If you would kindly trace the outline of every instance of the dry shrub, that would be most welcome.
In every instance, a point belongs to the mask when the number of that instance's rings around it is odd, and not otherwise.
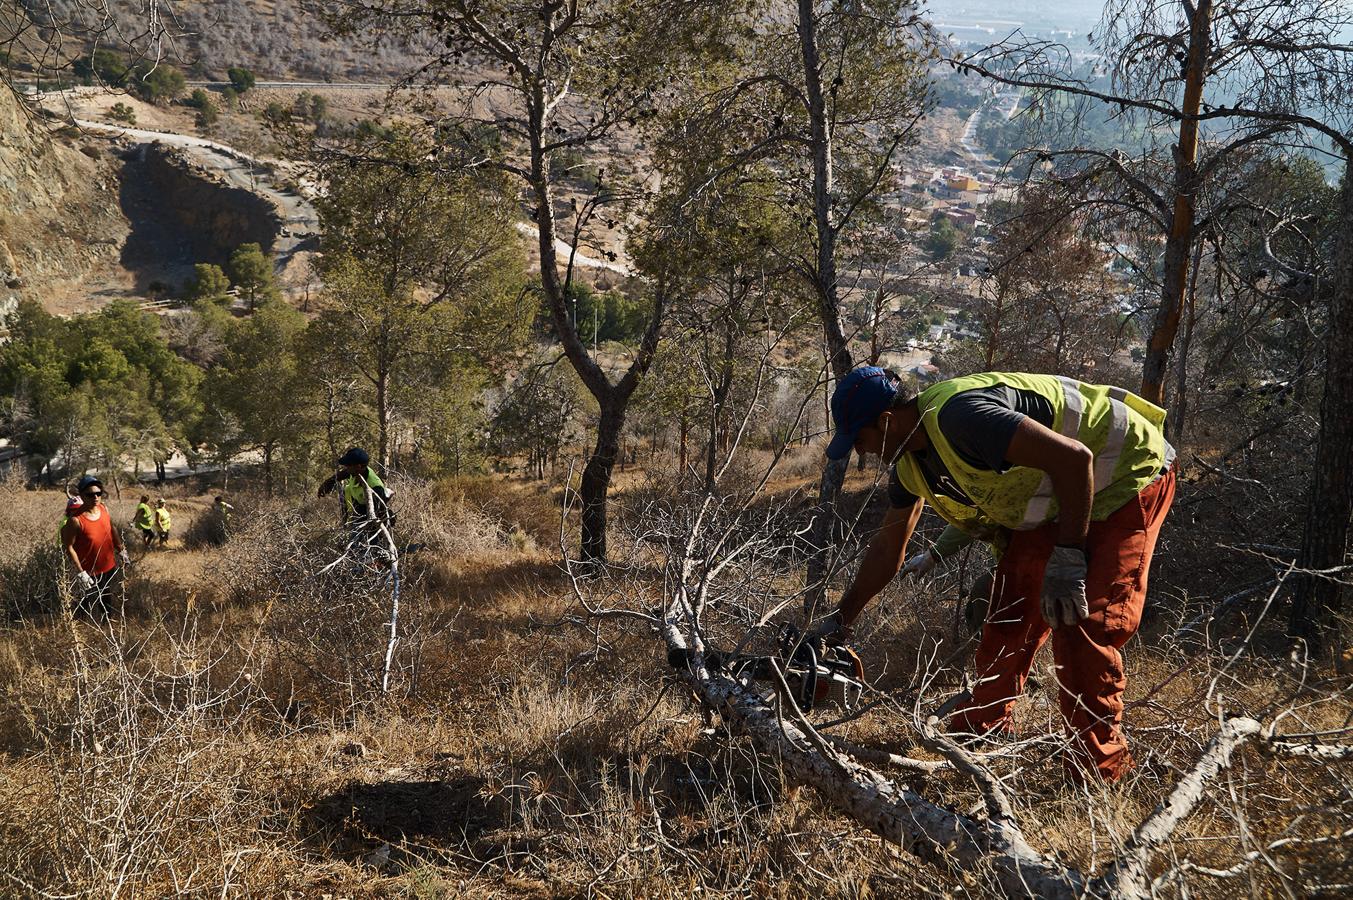
[[[66,573],[60,546],[59,528],[64,512],[65,494],[57,491],[36,491],[27,489],[18,472],[13,472],[0,482],[0,583],[0,615],[11,621],[58,610],[61,602],[61,581]]]
[[[305,521],[301,513],[281,500],[255,506],[250,515],[235,517],[229,542],[220,551],[227,564],[219,566],[217,584],[213,585],[228,603],[249,604],[266,601],[271,595],[270,575],[296,541],[287,531],[297,527]]]
[[[7,892],[50,895],[145,896],[259,890],[283,877],[277,861],[285,852],[268,827],[277,811],[259,778],[264,760],[247,727],[259,706],[257,693],[238,671],[222,671],[223,650],[189,632],[173,634],[161,630],[134,640],[122,630],[101,631],[68,623],[66,649],[48,666],[31,664],[7,691],[9,702],[21,708],[29,730],[27,755],[7,768],[0,782],[0,865]]]
[[[868,835],[850,835],[848,826],[821,813],[810,792],[786,791],[773,762],[758,755],[744,741],[703,733],[680,697],[647,680],[653,672],[632,672],[631,679],[597,668],[586,679],[565,681],[533,667],[516,667],[510,684],[485,684],[489,696],[469,699],[432,723],[364,720],[373,730],[362,738],[376,758],[363,780],[351,782],[316,804],[317,825],[344,854],[363,861],[378,855],[390,889],[419,896],[429,886],[467,897],[527,894],[664,897],[706,893],[713,895],[858,895],[875,872],[896,883],[900,866]],[[388,775],[384,755],[397,759],[432,758],[428,768]],[[558,651],[573,647],[574,640],[561,634]]]
[[[194,517],[183,531],[183,544],[186,549],[197,550],[222,546],[228,539],[227,521],[214,509]],[[249,514],[247,509],[237,508],[232,514],[232,524],[246,518]]]
[[[878,842],[866,835],[843,838],[840,825],[823,816],[810,795],[786,789],[775,764],[735,737],[702,733],[678,695],[655,696],[657,685],[598,678],[595,685],[553,684],[547,675],[529,673],[499,702],[498,725],[485,740],[481,794],[507,804],[498,833],[485,836],[530,853],[531,869],[548,872],[555,889],[571,895],[604,884],[609,892],[654,897],[699,893],[772,896],[779,892],[855,895],[871,870],[860,867],[861,857],[878,855]]]
[[[55,542],[32,547],[27,556],[0,562],[0,615],[11,621],[24,619],[58,610],[61,606],[63,597],[63,580],[68,574],[62,550]]]
[[[454,493],[448,494],[448,487],[433,482],[396,476],[388,481],[395,493],[393,504],[397,514],[397,532],[406,543],[423,544],[429,552],[449,560],[491,556],[509,547],[509,538],[501,522],[481,507]]]
[[[59,540],[59,528],[64,512],[65,494],[55,491],[36,491],[27,489],[24,480],[17,471],[11,471],[8,476],[0,479],[0,544],[0,565],[10,565],[21,562],[27,558],[33,547],[45,542],[55,545]]]
[[[396,571],[347,553],[347,533],[327,517],[328,510],[274,504],[240,517],[223,552],[230,563],[221,568],[222,595],[228,604],[264,606],[260,628],[268,643],[269,665],[265,676],[292,708],[350,722],[362,708],[387,697],[409,697],[419,691],[429,646],[443,642],[451,631],[457,613],[434,605],[427,577],[429,566],[420,560],[444,561],[502,551],[501,533],[493,523],[472,510],[453,504],[439,517],[430,507],[431,489],[423,483],[403,479],[396,485],[396,544],[425,543],[427,555],[405,556]],[[398,598],[397,640],[386,672],[391,616]]]
[[[470,509],[476,510],[509,530],[519,530],[535,544],[553,549],[557,547],[563,494],[562,487],[563,472],[556,480],[523,480],[499,477],[468,477],[439,482],[437,488]],[[576,489],[578,477],[575,472],[574,485]]]

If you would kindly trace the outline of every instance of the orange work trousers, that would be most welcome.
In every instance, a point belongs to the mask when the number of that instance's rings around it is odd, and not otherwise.
[[[1105,520],[1091,523],[1086,544],[1088,617],[1075,626],[1050,627],[1041,616],[1040,601],[1045,568],[1058,534],[1056,522],[1033,530],[1012,532],[1009,544],[997,568],[993,595],[976,655],[977,682],[971,701],[952,718],[951,730],[984,733],[1010,731],[1010,712],[1021,694],[1036,654],[1051,634],[1059,689],[1059,703],[1070,740],[1072,771],[1095,772],[1105,781],[1115,781],[1134,765],[1121,726],[1126,679],[1120,649],[1138,630],[1144,606],[1150,564],[1158,534],[1175,495],[1176,475],[1171,468]]]

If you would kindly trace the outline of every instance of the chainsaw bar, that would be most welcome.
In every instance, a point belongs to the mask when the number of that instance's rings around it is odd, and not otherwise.
[[[779,651],[775,656],[741,657],[730,661],[729,668],[735,676],[745,683],[758,682],[769,683],[779,691],[780,685],[775,671],[778,667],[799,709],[806,714],[823,701],[834,700],[847,711],[857,702],[864,688],[862,663],[852,649],[844,645],[819,645],[803,636],[795,626],[787,624],[782,627],[778,640]]]

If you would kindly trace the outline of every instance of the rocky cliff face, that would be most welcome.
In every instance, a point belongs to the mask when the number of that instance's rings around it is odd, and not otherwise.
[[[241,243],[255,242],[270,251],[285,223],[273,202],[192,161],[184,152],[156,143],[138,143],[68,128],[29,115],[14,96],[0,88],[0,313],[23,297],[37,300],[54,313],[73,313],[96,308],[115,298],[179,292],[199,262],[223,264]]]
[[[118,201],[120,161],[108,154],[105,141],[67,129],[55,130],[50,122],[33,118],[9,92],[0,87],[0,305],[10,305],[22,296],[32,296],[57,311],[70,311],[101,302],[85,292],[103,290],[117,280],[121,249],[129,230]]]
[[[126,153],[120,195],[122,209],[132,227],[122,252],[122,264],[142,281],[159,280],[175,290],[191,275],[194,263],[224,264],[240,243],[259,243],[265,252],[271,250],[283,223],[274,205],[251,191],[227,184],[217,174],[191,162],[184,152],[158,144],[141,144]]]

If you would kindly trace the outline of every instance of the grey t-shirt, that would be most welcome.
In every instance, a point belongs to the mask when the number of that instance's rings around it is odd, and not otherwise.
[[[975,468],[1003,473],[1012,466],[1004,456],[1020,422],[1027,416],[1049,428],[1053,425],[1055,413],[1051,401],[1036,392],[997,385],[987,388],[976,388],[956,394],[946,402],[938,415],[939,429],[963,461]],[[915,457],[931,491],[969,506],[974,504],[959,487],[938,454],[928,449],[915,452]],[[895,468],[890,471],[889,500],[894,507],[911,506],[917,499],[900,483]]]

